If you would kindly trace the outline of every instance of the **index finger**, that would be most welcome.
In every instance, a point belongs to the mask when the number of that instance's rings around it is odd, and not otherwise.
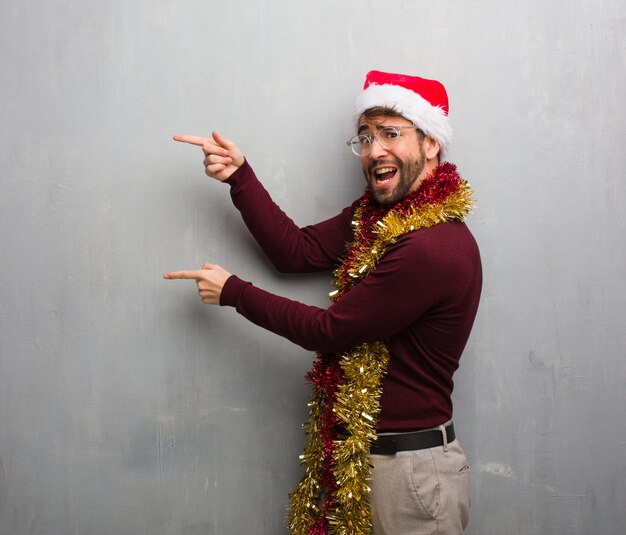
[[[173,138],[176,141],[190,144],[202,147],[206,144],[210,144],[217,145],[212,138],[203,137],[191,135],[174,135]]]
[[[202,278],[200,270],[188,270],[186,271],[179,271],[167,273],[162,276],[166,279],[188,279],[199,280]]]

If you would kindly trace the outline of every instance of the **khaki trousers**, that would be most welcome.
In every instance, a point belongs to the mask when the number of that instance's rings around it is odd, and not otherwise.
[[[462,534],[468,522],[470,502],[470,491],[469,468],[465,455],[457,440],[447,444],[447,451],[441,446],[429,449],[399,452],[394,455],[370,455],[374,467],[370,501],[372,509],[373,535],[455,535]]]

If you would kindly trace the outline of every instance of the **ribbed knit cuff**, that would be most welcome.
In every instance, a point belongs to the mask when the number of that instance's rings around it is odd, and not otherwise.
[[[226,281],[222,289],[220,296],[220,306],[227,306],[236,307],[236,306],[245,287],[251,285],[251,283],[240,279],[235,275],[231,275]]]
[[[241,178],[251,171],[251,169],[247,159],[244,158],[243,164],[233,172],[233,173],[228,179],[224,180],[224,183],[228,184],[232,187],[236,187]]]

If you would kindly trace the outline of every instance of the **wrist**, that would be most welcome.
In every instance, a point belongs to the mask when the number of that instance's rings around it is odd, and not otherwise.
[[[232,186],[236,184],[241,177],[250,167],[247,161],[244,156],[242,164],[238,167],[234,171],[230,176],[223,181],[223,182],[228,184]]]
[[[219,303],[220,306],[227,306],[236,307],[242,293],[246,286],[251,285],[251,283],[242,280],[235,275],[230,275],[225,281],[220,294]]]

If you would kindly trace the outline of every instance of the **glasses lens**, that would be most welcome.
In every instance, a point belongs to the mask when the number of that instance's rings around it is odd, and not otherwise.
[[[353,152],[356,156],[360,156],[365,153],[367,153],[370,147],[369,137],[362,135],[357,135],[350,140],[349,144]]]
[[[391,147],[396,144],[400,136],[400,131],[394,127],[389,126],[382,128],[378,131],[377,136],[379,142],[383,147],[387,149]]]
[[[386,126],[376,132],[373,137],[383,148],[388,149],[394,146],[398,141],[400,137],[400,128],[392,126]],[[355,155],[360,156],[368,154],[371,149],[372,140],[370,135],[356,135],[348,143]]]

